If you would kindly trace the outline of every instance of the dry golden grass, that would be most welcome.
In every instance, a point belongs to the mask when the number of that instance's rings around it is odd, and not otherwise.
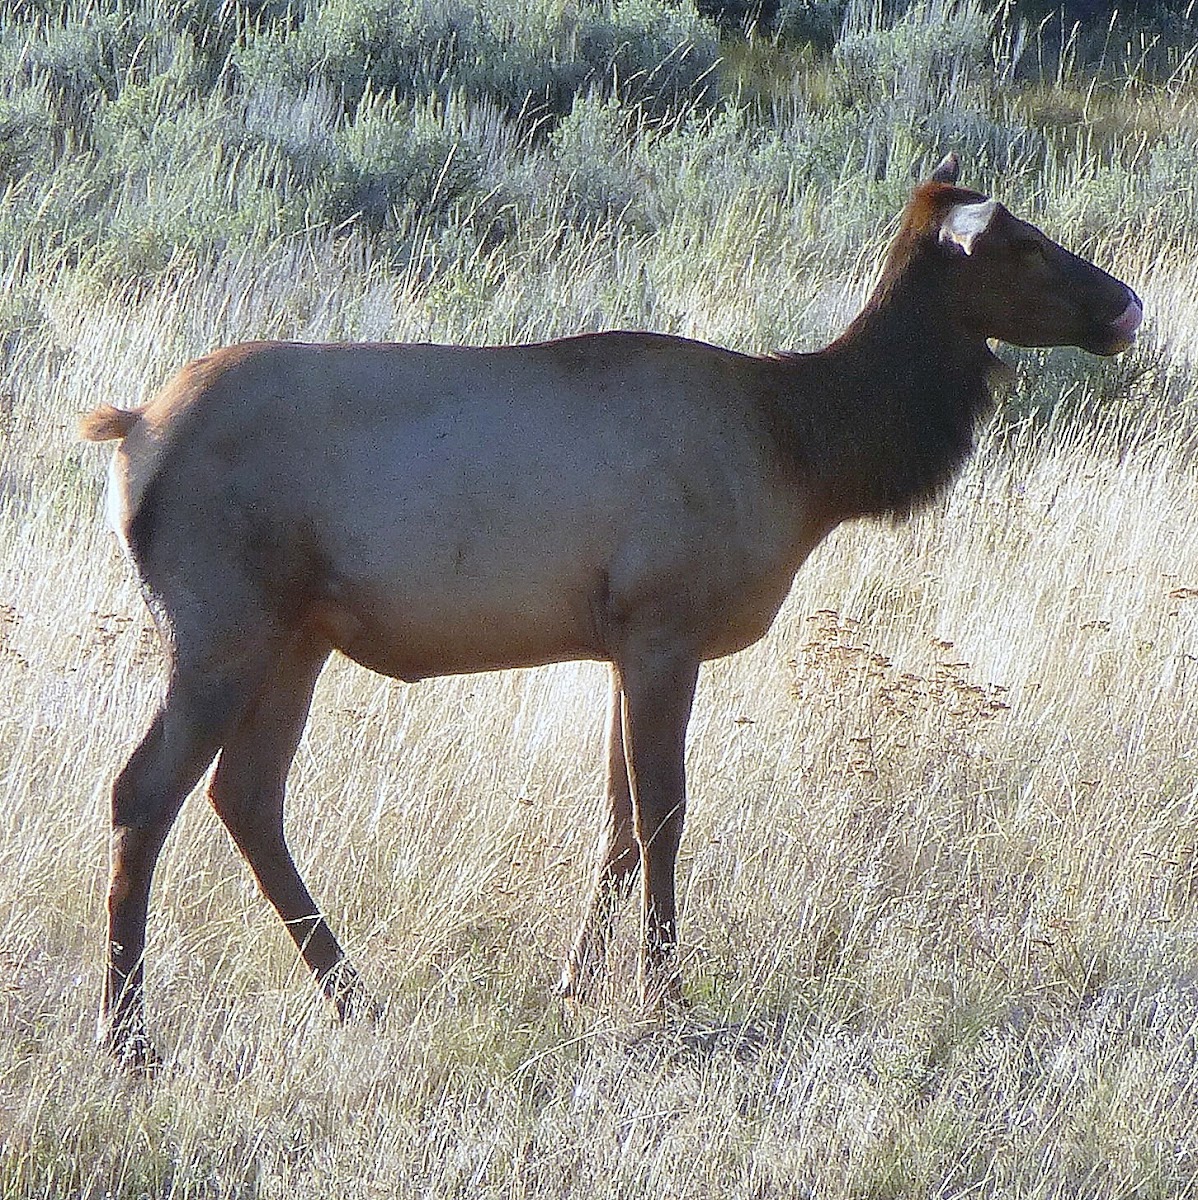
[[[691,812],[680,871],[689,1013],[669,1023],[644,1023],[632,1005],[631,920],[613,948],[611,991],[594,1010],[563,1011],[551,990],[589,881],[600,784],[603,669],[587,664],[402,687],[338,662],[326,672],[292,776],[288,826],[299,861],[386,1011],[378,1027],[333,1028],[238,857],[199,797],[190,802],[160,864],[150,930],[149,1017],[168,1064],[152,1083],[129,1080],[93,1048],[106,862],[106,788],[153,706],[160,676],[139,598],[99,520],[102,457],[73,443],[73,417],[100,399],[138,400],[187,354],[248,334],[483,338],[558,333],[603,282],[608,252],[601,244],[491,293],[486,313],[467,296],[454,307],[353,257],[237,264],[139,299],[47,286],[47,333],[8,365],[0,390],[14,397],[0,459],[0,759],[6,803],[0,818],[0,1196],[457,1196],[1175,1197],[1198,1193],[1198,495],[1193,391],[1183,386],[1197,328],[1194,275],[1153,276],[1155,249],[1096,250],[1144,291],[1152,321],[1129,362],[1051,375],[1060,357],[1028,359],[1046,403],[1118,386],[1132,416],[997,426],[948,500],[908,525],[843,527],[812,558],[771,635],[747,653],[705,669],[690,737]],[[772,259],[754,265],[762,303],[743,316],[719,302],[744,266],[730,257],[726,274],[701,283],[686,268],[655,260],[655,310],[690,313],[688,332],[751,344],[799,284],[774,287]],[[830,274],[805,280],[815,305],[803,336],[816,341],[862,283]]]

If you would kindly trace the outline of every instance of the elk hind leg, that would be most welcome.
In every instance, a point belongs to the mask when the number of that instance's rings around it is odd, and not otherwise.
[[[150,1066],[156,1059],[144,1027],[144,956],[147,913],[153,873],[162,847],[183,803],[213,759],[248,690],[232,678],[206,679],[202,672],[181,672],[175,663],[162,705],[149,729],[113,783],[112,792],[110,874],[108,897],[107,962],[98,1035],[118,1057],[136,1067]]]
[[[249,706],[225,742],[209,788],[209,800],[249,864],[261,890],[278,913],[310,971],[341,1020],[366,1006],[360,980],[297,870],[284,834],[284,802],[286,777],[306,721],[316,681],[330,648],[300,634],[283,651],[254,702]]]

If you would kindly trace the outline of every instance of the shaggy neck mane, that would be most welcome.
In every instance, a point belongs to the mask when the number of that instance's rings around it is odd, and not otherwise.
[[[777,436],[806,479],[816,485],[828,515],[836,521],[863,516],[905,517],[930,503],[948,486],[972,451],[977,424],[993,407],[993,387],[1007,371],[981,337],[966,334],[954,317],[952,296],[945,279],[946,258],[934,243],[940,217],[949,205],[980,201],[978,194],[939,184],[927,184],[916,193],[904,216],[903,225],[889,251],[880,281],[859,315],[836,341],[817,353],[779,355],[774,389]]]

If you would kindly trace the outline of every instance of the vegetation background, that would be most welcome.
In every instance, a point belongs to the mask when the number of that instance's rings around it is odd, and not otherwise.
[[[1174,1197],[1198,1195],[1198,56],[1193,5],[992,7],[977,0],[795,0],[721,15],[659,0],[9,0],[0,11],[0,1197],[79,1197]],[[169,1064],[151,1083],[126,1078],[91,1043],[99,983],[109,781],[148,718],[161,679],[154,636],[101,517],[104,456],[74,442],[74,419],[99,402],[141,403],[182,361],[220,343],[260,337],[509,342],[621,325],[681,333],[754,351],[822,345],[859,305],[912,181],[952,147],[965,178],[1134,285],[1148,313],[1138,348],[1111,362],[1069,352],[1005,352],[1021,373],[963,480],[937,509],[903,526],[846,526],[809,563],[768,639],[704,672],[689,747],[692,808],[681,866],[684,966],[693,1008],[675,1023],[643,1023],[632,1002],[631,921],[614,951],[611,993],[593,1011],[565,1012],[552,987],[587,887],[601,784],[602,670],[591,663],[403,687],[338,662],[327,669],[293,773],[289,831],[301,864],[387,1011],[378,1027],[333,1028],[238,857],[199,797],[187,808],[159,869],[150,937],[150,1021]]]

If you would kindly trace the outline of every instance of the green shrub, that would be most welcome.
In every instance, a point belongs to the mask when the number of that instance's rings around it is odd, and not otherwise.
[[[38,88],[22,88],[11,98],[0,98],[0,186],[33,171],[48,168],[51,158],[51,134],[53,123],[45,98]]]
[[[713,28],[694,16],[689,7],[652,0],[625,0],[613,4],[581,6],[577,37],[578,54],[587,67],[585,86],[597,85],[628,104],[638,106],[655,115],[675,114],[715,102],[718,90],[715,72],[720,50]]]
[[[848,0],[783,0],[779,6],[776,29],[779,37],[788,42],[805,43],[825,52],[831,49],[841,29],[849,4]]]
[[[1146,228],[1173,229],[1193,229],[1198,226],[1198,190],[1195,183],[1198,156],[1191,132],[1170,135],[1153,147],[1132,170],[1118,161],[1086,163],[1077,171],[1062,205],[1068,218],[1080,225],[1088,238],[1142,239]]]
[[[333,158],[336,130],[343,120],[340,105],[320,79],[297,93],[274,86],[258,89],[243,99],[241,112],[241,134],[248,145],[264,145],[276,148],[290,165],[296,177],[309,185],[314,184]]]
[[[589,227],[614,221],[636,228],[644,228],[644,188],[640,186],[632,160],[635,132],[628,110],[613,99],[593,95],[576,100],[571,112],[563,119],[550,136],[551,189],[563,199],[567,218],[574,225]]]
[[[564,114],[580,91],[596,88],[662,113],[715,94],[711,74],[719,55],[714,30],[689,10],[657,0],[623,0],[612,5],[580,4],[568,10],[557,4],[496,0],[482,7],[444,0],[405,3],[400,0],[322,0],[310,6],[296,29],[265,28],[234,55],[245,93],[271,85],[299,93],[314,77],[324,80],[350,112],[367,92],[404,99],[436,94],[444,99],[456,91],[491,100],[513,116],[541,111]]]
[[[40,89],[48,100],[58,138],[64,144],[88,144],[95,115],[104,101],[116,98],[130,63],[152,31],[151,23],[136,13],[98,11],[92,7],[82,17],[68,16],[60,23],[46,22],[24,30],[17,26],[6,31],[2,67],[19,81]]]
[[[1146,167],[1131,172],[1137,183],[1139,193],[1154,208],[1154,219],[1164,227],[1198,228],[1198,145],[1192,128],[1172,131],[1148,151]]]
[[[323,210],[334,224],[359,223],[376,232],[412,216],[431,221],[478,185],[480,170],[473,148],[445,127],[442,104],[432,100],[413,105],[367,93],[352,119],[333,135],[327,170],[316,186],[323,194]]]
[[[991,42],[995,15],[983,9],[978,0],[927,0],[913,6],[889,26],[876,17],[850,23],[834,48],[833,59],[841,74],[847,94],[859,105],[899,96],[917,108],[937,107],[960,96],[963,88],[983,75],[991,63]]]

